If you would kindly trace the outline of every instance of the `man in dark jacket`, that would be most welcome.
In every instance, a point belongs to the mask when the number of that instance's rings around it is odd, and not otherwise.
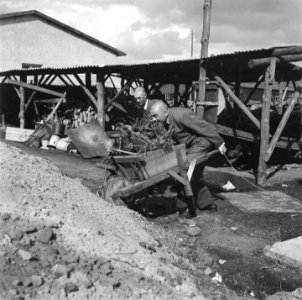
[[[170,133],[173,140],[178,144],[185,144],[187,153],[189,154],[198,153],[205,153],[218,148],[220,152],[223,155],[226,151],[224,140],[220,137],[214,125],[202,119],[190,109],[177,107],[175,108],[169,108],[164,102],[156,102],[150,109],[150,115],[155,119],[164,123],[168,127],[167,129]],[[195,169],[191,180],[191,184],[194,196],[197,201],[197,205],[199,209],[217,209],[217,207],[209,192],[206,190],[202,181],[203,165],[197,165]]]

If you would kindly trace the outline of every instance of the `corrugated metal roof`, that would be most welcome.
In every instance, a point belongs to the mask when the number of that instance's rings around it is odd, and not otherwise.
[[[100,72],[109,74],[116,73],[129,76],[140,73],[141,77],[145,79],[149,82],[155,81],[160,82],[177,81],[182,82],[198,80],[200,62],[200,58],[181,58],[177,59],[166,59],[162,60],[120,64],[102,65],[75,66],[60,68],[49,68],[19,69],[0,72],[0,76],[19,75],[59,74],[88,73],[96,73]],[[275,49],[285,47],[274,47],[272,48],[237,52],[226,54],[221,54],[205,58],[203,61],[207,69],[207,74],[212,72],[224,77],[225,81],[234,81],[241,80],[242,82],[255,81],[263,72],[263,68],[258,68],[250,69],[247,62],[251,59],[270,57]],[[301,76],[302,69],[296,66],[289,64],[283,64],[278,69],[279,74],[281,72],[285,73],[286,77],[292,80],[297,77]]]

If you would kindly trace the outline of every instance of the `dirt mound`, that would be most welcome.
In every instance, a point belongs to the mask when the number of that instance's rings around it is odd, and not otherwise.
[[[104,201],[92,193],[78,181],[62,175],[59,169],[43,158],[28,155],[15,148],[0,142],[0,193],[1,197],[0,208],[1,217],[0,224],[0,297],[7,299],[85,299],[142,299],[168,299],[203,298],[187,273],[177,267],[179,257],[161,242],[165,239],[165,231],[151,224],[135,212],[123,207],[118,207]],[[188,263],[187,269],[195,268]]]

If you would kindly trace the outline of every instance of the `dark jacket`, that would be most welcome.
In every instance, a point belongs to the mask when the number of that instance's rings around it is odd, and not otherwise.
[[[219,148],[225,141],[220,137],[216,128],[214,125],[202,119],[190,109],[176,107],[178,108],[170,108],[169,113],[168,119],[169,125],[169,130],[171,134],[174,141],[179,144],[185,144],[187,149],[187,153],[207,152],[214,148]]]

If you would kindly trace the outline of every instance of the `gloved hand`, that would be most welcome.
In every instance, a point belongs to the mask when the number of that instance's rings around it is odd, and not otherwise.
[[[218,149],[222,155],[226,153],[227,149],[225,145],[225,143],[223,143]]]

